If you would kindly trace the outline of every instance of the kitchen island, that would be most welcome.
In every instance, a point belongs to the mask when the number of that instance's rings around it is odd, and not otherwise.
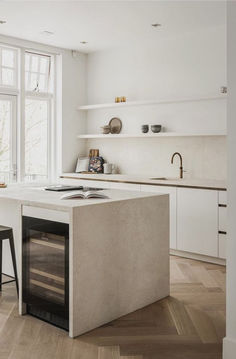
[[[169,204],[168,195],[118,190],[103,190],[110,199],[68,200],[60,200],[61,193],[50,192],[39,186],[13,185],[0,190],[0,211],[1,225],[13,227],[19,277],[19,302],[20,314],[31,313],[42,318],[41,313],[31,309],[31,305],[41,305],[46,298],[47,308],[63,305],[64,314],[68,316],[68,328],[70,337],[75,337],[92,329],[154,302],[169,295]],[[51,317],[46,314],[43,318],[62,327],[56,316]],[[65,255],[65,260],[60,262],[61,255]],[[4,266],[7,273],[8,265],[5,261]],[[30,289],[34,295],[31,302]],[[5,249],[5,260],[8,256]],[[60,311],[56,314],[60,317]],[[64,278],[59,276],[65,274]]]

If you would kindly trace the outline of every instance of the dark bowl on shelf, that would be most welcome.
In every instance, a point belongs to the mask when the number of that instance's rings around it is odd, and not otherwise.
[[[142,133],[147,133],[149,130],[149,125],[142,125],[141,127]]]
[[[160,125],[151,125],[151,130],[153,133],[157,133],[161,132],[161,130],[162,126]]]

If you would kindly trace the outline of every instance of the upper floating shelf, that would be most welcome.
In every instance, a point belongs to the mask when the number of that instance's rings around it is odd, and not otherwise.
[[[84,139],[90,139],[94,138],[99,139],[107,139],[130,138],[142,138],[173,137],[177,137],[198,136],[225,136],[227,132],[209,132],[199,133],[169,132],[162,132],[154,134],[156,133],[144,134],[142,133],[136,134],[90,134],[78,135],[77,138]]]
[[[194,97],[180,98],[172,99],[161,99],[157,100],[135,101],[130,101],[118,103],[108,103],[102,104],[86,105],[78,107],[78,110],[85,110],[83,111],[99,109],[112,108],[121,108],[135,106],[153,105],[164,104],[179,103],[190,102],[209,101],[213,100],[226,99],[228,95],[224,94],[219,95],[208,96]]]

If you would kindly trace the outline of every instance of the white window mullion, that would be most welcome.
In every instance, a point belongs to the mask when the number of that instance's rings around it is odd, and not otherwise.
[[[2,51],[0,47],[0,86],[2,83]]]
[[[20,104],[20,108],[18,126],[19,131],[17,132],[19,133],[18,138],[18,164],[19,162],[18,171],[18,179],[21,183],[24,180],[25,176],[25,51],[21,49],[20,53],[21,59],[20,75],[21,81],[21,87]]]

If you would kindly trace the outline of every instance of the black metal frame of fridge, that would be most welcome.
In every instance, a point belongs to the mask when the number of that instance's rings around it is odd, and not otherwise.
[[[27,313],[32,315],[66,330],[69,330],[69,224],[51,221],[30,217],[22,216],[22,239],[23,243],[22,274],[22,298],[26,306]],[[64,305],[58,304],[38,296],[36,296],[29,291],[30,256],[29,243],[30,237],[29,232],[30,229],[35,229],[65,236],[64,267]]]

